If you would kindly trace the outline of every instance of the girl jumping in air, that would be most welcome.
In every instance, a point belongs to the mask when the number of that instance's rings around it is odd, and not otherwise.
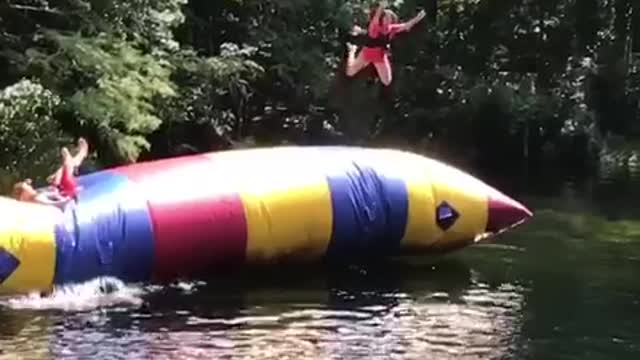
[[[415,17],[408,21],[400,23],[395,13],[388,9],[385,9],[381,3],[370,12],[368,28],[366,32],[358,27],[354,27],[353,34],[354,36],[366,34],[367,38],[363,47],[359,54],[356,56],[356,46],[350,43],[347,44],[348,54],[345,73],[349,77],[353,77],[366,67],[372,63],[375,68],[376,72],[380,80],[386,88],[392,83],[392,70],[389,58],[389,45],[394,36],[399,33],[410,30],[426,16],[424,10],[420,11]]]

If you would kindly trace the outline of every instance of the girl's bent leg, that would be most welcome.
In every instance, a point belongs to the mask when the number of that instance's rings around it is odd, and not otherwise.
[[[384,86],[389,86],[392,81],[392,70],[391,65],[389,59],[385,55],[383,61],[374,63],[377,72],[380,79]]]
[[[346,75],[350,77],[354,76],[370,63],[366,60],[361,51],[357,56],[355,55],[356,49],[355,45],[349,44],[348,47],[348,55],[345,70]]]

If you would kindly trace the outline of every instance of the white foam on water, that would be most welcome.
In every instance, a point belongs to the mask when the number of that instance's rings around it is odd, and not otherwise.
[[[126,284],[117,278],[107,277],[101,277],[82,283],[55,287],[50,294],[32,293],[0,300],[0,307],[7,307],[12,309],[29,310],[52,310],[75,311],[86,311],[104,307],[124,306],[129,307],[140,307],[143,303],[142,296],[146,293],[145,289],[139,286]]]

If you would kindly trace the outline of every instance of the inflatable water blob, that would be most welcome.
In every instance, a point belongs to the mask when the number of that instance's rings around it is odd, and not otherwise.
[[[467,173],[435,160],[405,151],[346,147],[277,147],[226,151],[165,159],[113,168],[78,177],[81,189],[76,200],[64,208],[0,198],[0,293],[18,293],[49,289],[54,285],[82,282],[110,275],[126,282],[168,281],[191,276],[213,276],[220,271],[243,265],[332,261],[352,261],[383,256],[438,253],[453,251],[516,226],[533,214],[524,206]]]

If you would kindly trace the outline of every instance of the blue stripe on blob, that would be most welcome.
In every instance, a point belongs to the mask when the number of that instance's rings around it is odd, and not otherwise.
[[[78,183],[82,188],[79,193],[77,202],[71,204],[65,211],[65,222],[55,227],[57,251],[54,282],[57,284],[86,281],[100,276],[114,276],[124,281],[135,282],[147,281],[151,278],[154,252],[154,241],[152,223],[146,200],[140,196],[139,191],[125,176],[108,171],[102,171],[78,178]]]
[[[382,174],[370,167],[351,162],[340,172],[327,176],[331,193],[333,220],[332,236],[327,253],[328,259],[339,259],[348,260],[355,257],[365,257],[385,255],[389,255],[397,251],[404,235],[408,218],[408,194],[406,186],[403,180]]]
[[[12,254],[4,248],[0,247],[0,284],[4,283],[15,271],[20,265],[20,261]]]

